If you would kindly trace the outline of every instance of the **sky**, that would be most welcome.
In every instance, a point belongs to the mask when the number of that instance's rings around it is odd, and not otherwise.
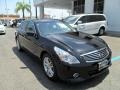
[[[64,17],[65,17],[69,15],[67,11],[68,10],[58,9],[60,10],[56,9],[54,9],[48,8],[50,9],[46,8],[45,9],[45,14],[51,15],[52,16],[58,19]],[[16,2],[20,1],[24,1],[22,0],[6,0],[7,4],[8,12],[8,14],[17,14],[15,12]],[[5,4],[5,0],[0,0],[0,14],[6,14],[6,10],[5,9],[6,5]],[[35,10],[33,2],[33,0],[31,0],[32,14],[32,16],[35,16]],[[27,12],[25,12],[25,16],[29,16],[29,13]],[[22,17],[22,13],[21,10],[18,14]],[[29,0],[25,0],[26,3],[29,3]],[[39,13],[39,7],[38,9],[38,15]]]

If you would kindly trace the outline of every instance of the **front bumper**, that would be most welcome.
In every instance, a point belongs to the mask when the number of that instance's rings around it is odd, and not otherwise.
[[[93,62],[87,63],[76,65],[70,65],[72,66],[68,65],[67,65],[61,62],[62,63],[57,64],[56,69],[57,67],[57,73],[60,79],[67,80],[74,80],[79,79],[77,80],[83,81],[99,75],[106,71],[106,68],[107,70],[110,65],[111,67],[111,57],[106,60],[108,60],[108,64],[107,67],[106,67],[101,70],[98,69],[98,63],[100,62]],[[77,77],[74,77],[75,74],[78,74]]]

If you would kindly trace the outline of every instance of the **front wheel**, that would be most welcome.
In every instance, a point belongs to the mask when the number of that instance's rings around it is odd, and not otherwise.
[[[49,54],[44,54],[42,59],[43,63],[43,69],[47,77],[52,80],[56,80],[57,78],[56,68],[52,59]]]

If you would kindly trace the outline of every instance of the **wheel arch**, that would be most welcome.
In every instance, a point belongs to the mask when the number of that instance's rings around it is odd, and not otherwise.
[[[45,54],[49,54],[50,55],[47,51],[43,50],[45,51],[42,51],[40,55],[40,56],[41,61],[44,55]]]
[[[105,26],[100,26],[99,30],[102,29],[106,30]]]

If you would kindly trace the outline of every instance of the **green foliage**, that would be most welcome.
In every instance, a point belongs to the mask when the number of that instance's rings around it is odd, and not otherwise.
[[[18,2],[16,3],[16,7],[15,11],[17,14],[20,10],[21,12],[22,10],[23,16],[24,19],[25,10],[29,12],[30,13],[31,13],[30,10],[31,6],[23,1],[24,2]]]

